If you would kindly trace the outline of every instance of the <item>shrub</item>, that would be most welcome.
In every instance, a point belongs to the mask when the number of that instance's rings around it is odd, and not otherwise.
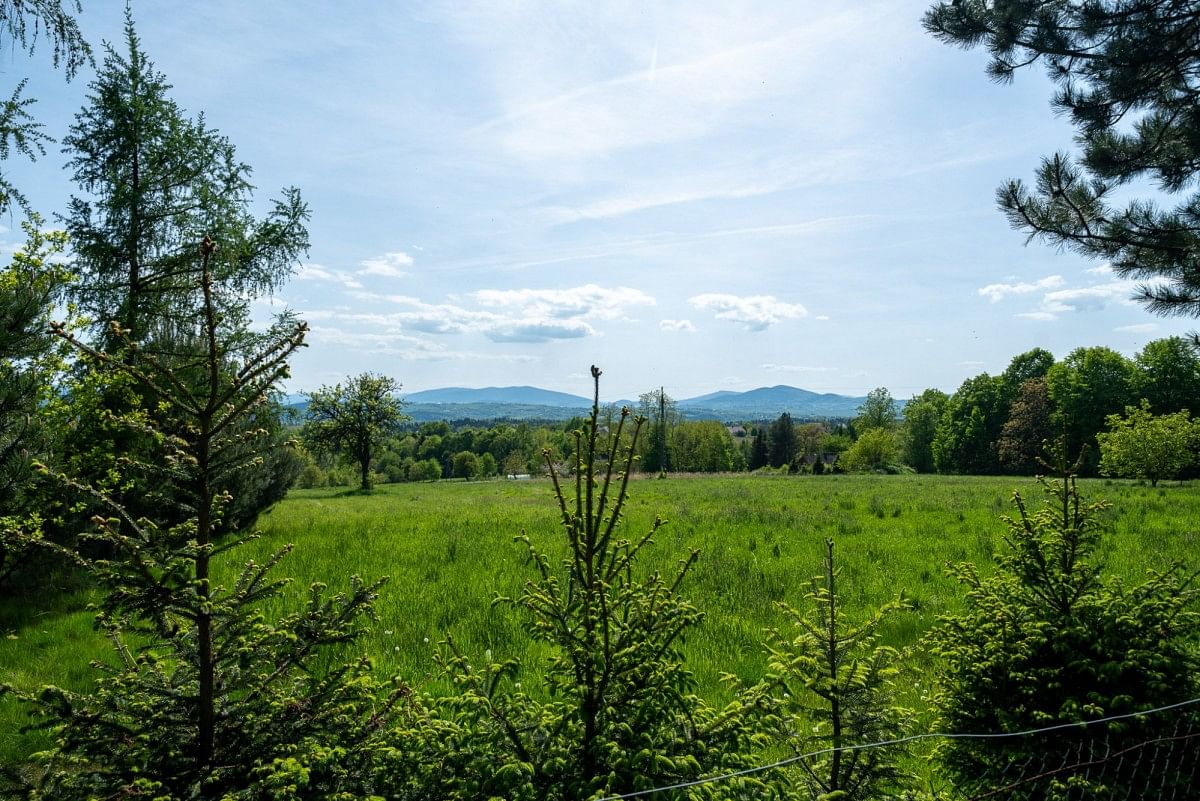
[[[944,618],[931,635],[934,651],[944,663],[937,703],[948,730],[958,733],[1013,732],[1137,712],[1200,696],[1195,638],[1200,632],[1193,575],[1174,564],[1135,588],[1104,578],[1095,553],[1100,538],[1103,503],[1085,503],[1080,496],[1075,475],[1083,460],[1069,468],[1059,449],[1057,481],[1040,480],[1049,499],[1042,509],[1031,513],[1019,493],[1013,497],[1018,516],[1008,519],[1007,550],[998,557],[995,574],[985,579],[973,564],[960,564],[952,571],[968,589],[965,612]],[[1200,748],[1163,737],[1180,719],[1196,713],[1184,711],[1057,731],[1048,736],[951,740],[941,754],[948,771],[968,796],[1004,791],[1009,798],[1141,798],[1151,786],[1163,797],[1190,787],[1191,776],[1200,766]]]

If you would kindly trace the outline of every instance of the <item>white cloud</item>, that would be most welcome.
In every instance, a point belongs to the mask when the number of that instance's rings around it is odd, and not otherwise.
[[[1113,329],[1116,332],[1139,334],[1146,334],[1155,332],[1159,329],[1159,325],[1155,323],[1143,323],[1141,324],[1134,324],[1117,327]]]
[[[1049,321],[1057,319],[1057,315],[1053,313],[1042,311],[1035,311],[1031,312],[1018,313],[1015,316],[1022,318],[1039,321]]]
[[[395,278],[399,278],[406,275],[404,268],[412,266],[414,262],[413,258],[404,252],[389,252],[377,257],[364,260],[360,263],[362,267],[357,273],[361,274]]]
[[[1108,275],[1113,273],[1112,266],[1106,263],[1095,267],[1085,269],[1084,272],[1096,275]]]
[[[659,324],[661,330],[672,332],[683,332],[692,333],[696,332],[696,327],[690,320],[684,319],[674,320],[676,319],[662,319]]]
[[[814,319],[818,321],[828,321],[831,319],[829,315],[817,315]]]
[[[1013,295],[1028,294],[1043,290],[1055,289],[1065,284],[1065,279],[1060,275],[1050,275],[1035,282],[1001,283],[995,283],[977,289],[978,294],[988,298],[992,303],[996,303],[1008,296]]]
[[[305,281],[318,281],[337,282],[349,289],[362,289],[363,285],[351,275],[342,271],[330,269],[316,263],[303,263],[295,275],[296,280]]]
[[[486,337],[496,342],[540,343],[558,339],[570,339],[596,335],[596,330],[581,320],[529,320],[527,321],[510,321],[492,327],[485,332]]]
[[[600,333],[587,321],[619,319],[630,306],[655,304],[654,299],[641,291],[624,287],[608,288],[590,284],[562,290],[521,289],[509,290],[482,290],[469,294],[470,298],[486,308],[476,309],[456,303],[431,304],[412,296],[400,294],[379,294],[361,290],[350,291],[351,298],[368,302],[383,301],[402,307],[401,311],[382,313],[354,313],[325,309],[305,312],[308,319],[336,321],[370,327],[375,330],[406,331],[438,335],[478,334],[498,343],[535,343],[595,336]]]
[[[1087,287],[1057,290],[1046,294],[1043,299],[1043,310],[1056,313],[1070,311],[1093,311],[1102,309],[1113,301],[1128,301],[1135,284],[1121,280],[1108,283]]]
[[[807,316],[807,310],[802,305],[783,302],[771,295],[749,296],[738,296],[730,294],[706,293],[691,297],[688,302],[696,308],[714,312],[716,318],[740,323],[749,331],[761,331],[782,320],[800,318]]]
[[[522,316],[561,319],[567,318],[616,319],[624,317],[629,307],[643,305],[655,305],[655,299],[639,290],[626,287],[607,288],[592,284],[563,289],[480,290],[470,294],[479,304],[486,307],[519,310]]]

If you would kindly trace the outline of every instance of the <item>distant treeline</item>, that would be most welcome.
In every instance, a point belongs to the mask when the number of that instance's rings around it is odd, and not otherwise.
[[[885,387],[873,390],[852,420],[802,421],[785,414],[772,421],[721,422],[684,420],[672,398],[657,391],[642,395],[635,411],[648,419],[637,447],[639,469],[649,472],[733,472],[755,470],[802,472],[850,471],[923,472],[974,474],[1033,474],[1045,442],[1065,436],[1070,453],[1086,450],[1084,473],[1096,474],[1101,459],[1096,437],[1107,429],[1107,418],[1144,402],[1155,416],[1191,409],[1200,397],[1200,360],[1192,343],[1178,336],[1149,342],[1132,360],[1106,347],[1078,348],[1060,361],[1040,347],[1018,355],[1000,375],[980,374],[967,380],[952,394],[929,388],[900,407]],[[574,459],[572,434],[585,420],[578,417],[563,421],[445,421],[414,423],[382,445],[374,462],[374,479],[380,482],[545,474],[548,460],[567,473]],[[298,484],[302,487],[350,484],[354,472],[327,456],[310,456]],[[604,430],[614,430],[620,411],[615,405],[601,409]]]

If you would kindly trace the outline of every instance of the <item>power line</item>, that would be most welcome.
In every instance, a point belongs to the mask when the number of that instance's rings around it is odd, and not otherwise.
[[[1150,715],[1200,704],[1200,697],[1148,710],[1111,716],[1093,720],[1059,724],[1042,728],[1003,733],[958,733],[930,732],[877,742],[822,749],[790,757],[768,764],[669,785],[603,797],[598,801],[619,801],[657,793],[690,788],[772,770],[807,759],[837,752],[857,751],[904,744],[916,741],[939,738],[944,739],[993,740],[1029,736],[1070,729],[1074,729]]]

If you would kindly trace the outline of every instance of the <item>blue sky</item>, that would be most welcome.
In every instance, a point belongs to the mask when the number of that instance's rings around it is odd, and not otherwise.
[[[661,385],[675,397],[780,384],[855,395],[883,385],[902,398],[933,386],[950,391],[968,376],[1002,370],[1012,355],[1039,345],[1061,356],[1080,345],[1107,345],[1130,355],[1151,339],[1189,331],[1193,321],[1155,318],[1129,300],[1131,288],[1099,264],[1034,243],[1008,228],[994,204],[994,191],[1006,178],[1031,176],[1041,155],[1071,146],[1071,129],[1049,109],[1049,83],[1035,71],[999,87],[984,75],[985,54],[941,46],[920,28],[925,2],[761,3],[551,2],[350,3],[138,0],[133,8],[145,50],[174,86],[174,100],[228,136],[250,166],[263,205],[285,185],[298,185],[312,209],[312,252],[280,295],[255,307],[260,319],[287,304],[311,324],[310,347],[294,360],[291,390],[309,389],[366,370],[392,375],[410,391],[436,387],[529,384],[584,395],[590,363],[605,368],[604,397],[628,397]],[[89,73],[67,85],[42,51],[31,57],[5,52],[2,68],[10,84],[27,75],[47,132],[60,137],[83,102]],[[62,210],[72,190],[55,147],[31,168],[10,160],[7,170],[45,215]],[[122,3],[93,0],[80,19],[90,41],[121,41]]]

